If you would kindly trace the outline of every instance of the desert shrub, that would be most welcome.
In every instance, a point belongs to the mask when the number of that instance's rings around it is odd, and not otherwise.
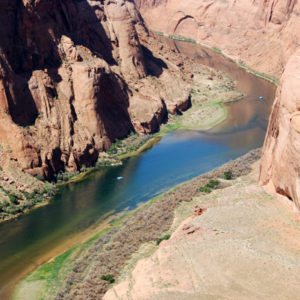
[[[219,181],[217,180],[212,179],[212,181],[211,179],[207,185],[206,183],[206,187],[210,188],[214,188],[218,186],[219,185]]]
[[[224,179],[229,180],[233,179],[232,178],[232,171],[229,170],[229,171],[224,172]]]
[[[37,180],[38,179],[40,181],[44,181],[44,177],[38,174],[38,175],[35,176]]]
[[[26,207],[29,209],[33,207],[33,202],[30,200],[29,199],[26,203]]]
[[[56,177],[57,181],[62,181],[63,179],[63,173],[61,172],[59,173],[58,173]]]
[[[164,240],[168,240],[169,239],[171,235],[169,234],[167,234],[161,237],[156,240],[156,244],[158,245]]]
[[[69,175],[65,173],[64,175],[63,173],[63,178],[61,179],[65,182],[67,182],[69,179]]]
[[[110,154],[116,154],[118,151],[118,147],[119,149],[122,145],[122,141],[118,139],[117,140],[116,138],[115,143],[113,143],[107,152]]]
[[[114,283],[115,281],[114,277],[110,274],[105,274],[107,275],[102,275],[100,279],[106,281],[110,283]]]
[[[13,193],[9,193],[9,195],[8,193],[9,199],[11,203],[11,204],[15,204],[15,205],[19,204],[18,198],[19,200],[18,196],[17,196]]]
[[[221,54],[222,53],[221,49],[220,49],[217,47],[213,46],[212,49],[214,51],[217,53]]]
[[[201,187],[200,187],[199,191],[202,192],[207,193],[211,193],[211,189],[209,187],[205,186]]]
[[[55,195],[55,192],[56,190],[54,186],[50,184],[46,184],[43,189],[41,193],[44,194],[45,194],[49,197],[51,197]]]

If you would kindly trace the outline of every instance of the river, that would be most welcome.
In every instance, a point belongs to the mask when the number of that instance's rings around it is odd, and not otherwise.
[[[8,292],[16,281],[42,263],[84,239],[86,232],[92,228],[96,231],[100,223],[111,215],[134,208],[173,186],[210,170],[242,155],[252,149],[262,146],[269,116],[275,92],[275,86],[264,80],[257,78],[241,69],[233,62],[214,52],[197,45],[171,41],[167,41],[183,53],[192,57],[199,62],[228,73],[237,83],[237,89],[245,95],[242,100],[226,104],[229,114],[226,120],[208,132],[190,131],[175,131],[163,137],[159,143],[147,152],[140,155],[126,160],[122,166],[102,168],[94,172],[85,180],[64,186],[48,206],[41,207],[15,220],[0,225],[0,299],[6,299]],[[116,180],[120,176],[125,178],[122,180]],[[261,95],[264,100],[257,100]]]

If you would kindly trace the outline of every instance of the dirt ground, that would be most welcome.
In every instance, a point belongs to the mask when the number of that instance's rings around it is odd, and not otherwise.
[[[248,174],[231,181],[224,181],[228,186],[215,190],[209,194],[199,194],[194,196],[191,202],[180,204],[175,211],[173,224],[168,232],[172,233],[170,240],[162,242],[158,249],[152,243],[144,244],[128,263],[117,284],[108,291],[103,299],[107,300],[124,299],[152,300],[161,299],[167,300],[181,299],[299,299],[300,291],[299,279],[300,273],[300,214],[290,209],[286,203],[272,197],[263,190],[257,183],[259,168],[259,162],[253,164],[253,170]],[[195,205],[204,209],[203,214],[194,216]]]

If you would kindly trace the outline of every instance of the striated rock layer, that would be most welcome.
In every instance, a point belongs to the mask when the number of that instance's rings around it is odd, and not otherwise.
[[[11,150],[12,156],[24,171],[33,175],[39,175],[49,178],[59,171],[72,171],[84,166],[90,166],[96,162],[99,152],[108,149],[115,139],[125,137],[132,129],[144,133],[156,131],[169,110],[187,100],[188,86],[183,86],[181,73],[176,72],[176,67],[169,66],[167,62],[154,57],[150,45],[155,45],[147,31],[133,1],[67,0],[3,0],[0,5],[0,144]],[[154,76],[167,85],[168,90],[178,89],[182,93],[174,103],[172,95],[154,93],[148,75]]]
[[[256,1],[242,0],[201,0],[203,1],[193,0],[180,1],[174,0],[135,0],[140,11],[147,24],[152,29],[164,32],[170,34],[180,35],[190,37],[209,45],[218,47],[225,51],[229,55],[239,60],[242,60],[255,69],[276,76],[280,75],[289,57],[299,45],[300,41],[300,3],[294,0],[269,0],[265,1],[261,0]]]
[[[299,166],[300,156],[300,90],[300,49],[289,59],[279,85],[271,116],[270,119],[264,147],[262,157],[261,166],[260,183],[267,186],[267,189],[285,196],[294,201],[297,207],[300,208],[300,170]]]

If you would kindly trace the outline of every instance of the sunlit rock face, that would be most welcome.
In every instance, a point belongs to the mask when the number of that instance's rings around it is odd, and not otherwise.
[[[136,0],[136,4],[150,29],[170,34],[186,36],[197,40],[212,47],[217,47],[241,63],[247,64],[256,70],[273,75],[281,79],[272,113],[263,151],[260,180],[261,184],[266,185],[274,192],[287,196],[299,206],[300,189],[299,185],[300,147],[300,117],[299,112],[300,90],[300,61],[299,56],[300,34],[300,2],[283,0],[275,1],[219,0],[215,1],[207,0],[202,1],[192,0],[183,1],[171,0]]]
[[[23,170],[33,175],[39,175],[49,178],[59,171],[75,170],[83,166],[91,166],[96,162],[99,152],[108,149],[115,139],[125,137],[132,129],[145,134],[156,131],[167,113],[168,99],[162,99],[153,89],[146,79],[148,74],[167,79],[169,72],[168,67],[163,61],[153,57],[151,45],[151,38],[133,1],[51,0],[2,0],[0,6],[0,144],[10,149],[12,159],[17,160]],[[182,88],[173,79],[168,84]],[[182,89],[184,99],[186,90]],[[142,84],[138,83],[142,80],[146,81]],[[135,87],[141,84],[143,88]]]
[[[300,71],[300,49],[293,55],[292,55],[286,66],[278,87],[276,99],[274,103],[264,146],[261,164],[261,168],[260,183],[267,186],[269,190],[285,196],[294,201],[297,207],[300,208],[300,170],[299,166],[300,158]]]
[[[188,0],[184,1],[170,0],[135,0],[138,7],[149,28],[171,34],[180,35],[192,38],[206,44],[220,48],[224,52],[238,60],[242,60],[245,64],[249,65],[255,69],[266,73],[278,76],[281,74],[289,56],[293,53],[300,43],[300,33],[298,29],[300,26],[300,3],[296,1],[279,0],[279,1],[270,0],[266,1],[260,0],[256,1],[242,0],[233,1],[227,0]]]

